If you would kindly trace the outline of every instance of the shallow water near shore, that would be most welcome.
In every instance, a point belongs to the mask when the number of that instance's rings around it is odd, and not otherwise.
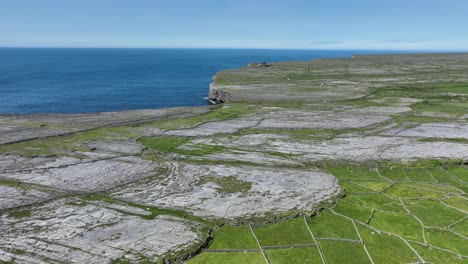
[[[321,58],[340,58],[358,54],[372,54],[391,53],[387,51],[277,50],[192,49],[70,49],[18,48],[0,48],[0,113],[71,113],[117,111],[123,110],[165,108],[183,106],[198,106],[207,104],[204,98],[207,94],[213,75],[220,70],[240,67],[252,62],[267,62],[301,60]]]

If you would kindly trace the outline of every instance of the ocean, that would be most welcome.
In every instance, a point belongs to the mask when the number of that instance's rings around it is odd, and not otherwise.
[[[208,104],[204,99],[207,95],[212,78],[220,70],[240,67],[253,62],[266,62],[304,60],[320,58],[337,58],[350,56],[356,54],[368,54],[389,53],[384,51],[342,51],[320,50],[255,50],[215,49],[79,49],[57,48],[0,48],[0,113],[74,113],[114,111],[140,109],[152,109],[185,106],[198,106]]]

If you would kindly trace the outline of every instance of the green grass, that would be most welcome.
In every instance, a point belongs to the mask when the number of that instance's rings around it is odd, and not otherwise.
[[[335,214],[327,210],[323,210],[318,216],[306,219],[310,228],[314,234],[315,238],[341,238],[358,240],[358,237],[351,221]]]
[[[322,249],[325,259],[327,263],[357,263],[355,264],[371,263],[368,257],[365,252],[362,244],[358,243],[341,242],[333,241],[320,241],[319,243]]]
[[[206,252],[195,257],[191,259],[186,263],[191,264],[204,264],[208,263],[231,264],[240,264],[238,263],[247,264],[264,264],[265,261],[261,253],[236,253]]]
[[[299,264],[297,263],[306,264],[312,264],[321,263],[321,259],[317,247],[307,247],[303,248],[294,248],[284,249],[266,250],[265,253],[270,263],[271,264]]]
[[[157,150],[163,152],[168,152],[172,150],[178,146],[182,144],[188,140],[188,138],[184,137],[165,136],[162,136],[158,137],[144,137],[140,139],[140,142],[145,146],[151,149]]]
[[[344,165],[328,164],[325,168],[335,176],[341,180],[346,179],[352,179],[373,180],[382,180],[375,171],[372,171],[369,166],[362,166]]]
[[[452,186],[448,185],[443,185],[432,183],[417,183],[405,182],[401,182],[396,184],[396,186],[425,190],[430,191],[448,193],[459,193],[461,192]]]
[[[405,202],[406,207],[422,221],[426,226],[443,228],[465,216],[465,215],[454,209],[448,207],[436,200],[409,200]]]
[[[360,205],[371,208],[376,209],[385,210],[383,211],[401,212],[399,213],[405,212],[403,207],[399,203],[399,201],[391,199],[383,195],[379,194],[366,194],[364,195],[352,195],[346,198],[346,201],[355,205]]]
[[[464,260],[453,254],[445,252],[446,251],[439,250],[429,246],[424,246],[420,244],[416,243],[411,243],[411,246],[420,254],[423,259],[432,263],[442,263],[446,264],[459,263],[467,263],[466,259]]]
[[[217,190],[216,191],[220,193],[234,193],[239,192],[243,193],[248,191],[252,188],[252,183],[238,180],[236,177],[232,176],[226,177],[222,177],[207,176],[200,178],[199,182],[195,185],[199,186],[203,185],[207,183],[214,183],[220,187],[215,189]]]
[[[465,168],[461,166],[457,166],[451,165],[452,166],[447,166],[445,169],[451,173],[455,174],[457,177],[466,182],[468,182],[468,169]]]
[[[382,191],[390,187],[393,183],[386,181],[356,181],[357,184],[364,186],[369,189],[373,191]]]
[[[464,219],[464,220],[459,222],[451,227],[450,229],[461,234],[465,236],[468,236],[468,219]]]
[[[431,182],[435,183],[435,182],[431,176],[425,171],[427,170],[415,169],[405,169],[405,170],[407,177],[413,181],[422,182]]]
[[[429,99],[411,106],[412,109],[418,112],[422,112],[441,113],[449,114],[457,116],[462,116],[468,112],[468,103],[466,99],[465,100],[461,99],[460,101],[457,97],[457,100],[452,99],[451,101],[446,100],[431,100]]]
[[[370,228],[359,225],[357,227],[366,246],[375,264],[376,263],[388,264],[399,263],[416,263],[418,260],[417,256],[411,250],[402,240],[394,236],[389,235],[382,233],[378,233]]]
[[[398,181],[405,180],[406,178],[404,168],[397,168],[387,167],[378,168],[381,175],[388,178],[392,180]]]
[[[450,232],[437,229],[430,229],[429,227],[426,231],[426,237],[429,243],[436,246],[443,248],[448,249],[462,255],[468,255],[467,241],[461,237]]]
[[[431,191],[432,190],[426,190],[418,188],[418,184],[414,184],[410,186],[407,186],[410,184],[406,184],[406,186],[404,186],[397,184],[397,185],[393,187],[386,191],[387,194],[395,198],[441,198],[445,197],[443,193]]]
[[[456,177],[448,173],[440,168],[432,168],[434,169],[429,169],[428,172],[440,183],[455,184],[459,184],[463,183]]]
[[[365,208],[348,203],[346,199],[342,201],[336,206],[335,211],[339,213],[349,217],[353,219],[355,219],[361,222],[366,222],[366,221],[370,216],[372,212],[372,209]]]
[[[464,199],[458,196],[454,195],[449,198],[444,200],[445,203],[458,209],[468,213],[468,197],[465,198],[467,199]]]
[[[370,193],[375,192],[375,191],[369,188],[365,188],[365,187],[359,185],[359,182],[347,181],[344,181],[340,182],[341,186],[345,189],[346,193]]]
[[[398,234],[406,238],[423,242],[422,232],[422,228],[419,222],[415,219],[409,215],[405,214],[400,214],[381,212],[375,212],[370,224],[376,228],[381,230],[385,230],[393,233]]]
[[[306,244],[314,242],[308,231],[303,219],[303,218],[290,219],[290,220],[277,223],[261,227],[255,228],[254,230],[262,246],[286,245],[301,244]]]
[[[10,217],[19,218],[23,218],[28,217],[32,215],[32,212],[29,210],[23,210],[21,211],[14,211],[9,213],[8,216]]]
[[[212,249],[258,249],[258,246],[249,227],[247,226],[241,226],[241,227],[225,225],[220,228],[213,231],[212,235],[214,239],[212,243],[209,248]]]

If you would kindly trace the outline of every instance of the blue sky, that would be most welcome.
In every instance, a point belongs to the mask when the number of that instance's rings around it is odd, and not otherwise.
[[[156,47],[197,48],[270,48],[315,49],[385,49],[434,50],[468,50],[468,0],[462,0],[263,0],[88,0],[0,0],[0,46],[17,47]]]

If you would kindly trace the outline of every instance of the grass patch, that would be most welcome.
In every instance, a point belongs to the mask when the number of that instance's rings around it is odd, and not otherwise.
[[[163,152],[168,152],[187,141],[189,139],[186,137],[164,136],[160,136],[162,137],[144,137],[140,139],[140,142],[145,146],[151,149],[152,149]]]
[[[427,190],[419,189],[417,184],[412,185],[408,184],[404,184],[407,186],[404,186],[400,184],[397,184],[385,192],[386,193],[391,196],[395,198],[441,198],[445,197],[443,193],[431,191],[432,190]]]
[[[369,189],[375,191],[382,191],[390,187],[393,183],[386,181],[357,181],[356,183],[360,185],[364,186]]]
[[[361,195],[351,195],[348,197],[346,197],[346,201],[355,205],[361,205],[367,207],[388,211],[404,213],[405,212],[404,208],[400,205],[399,201],[393,200],[381,194],[365,194]]]
[[[429,246],[424,246],[420,244],[414,242],[409,244],[420,254],[423,259],[431,263],[442,263],[446,264],[457,263],[466,263],[466,259],[464,260],[453,254],[433,248]]]
[[[459,184],[463,183],[461,180],[445,171],[440,168],[432,168],[434,169],[429,169],[428,171],[437,181],[441,183],[454,184]]]
[[[398,186],[406,187],[411,188],[416,188],[430,191],[448,193],[460,193],[460,191],[453,187],[448,185],[440,185],[432,183],[417,183],[405,182],[401,182],[396,184]]]
[[[218,145],[214,145],[196,144],[197,145],[183,146],[186,148],[176,148],[172,149],[172,152],[185,155],[197,156],[201,156],[208,155],[220,152],[224,150],[229,150],[223,146]]]
[[[468,236],[468,219],[464,219],[464,220],[458,223],[451,227],[451,231],[452,230],[461,234],[465,236]]]
[[[399,181],[407,179],[403,168],[384,167],[379,167],[379,171],[381,175],[388,178],[392,180]]]
[[[366,246],[375,264],[376,263],[390,264],[397,263],[417,263],[419,259],[417,257],[411,249],[400,239],[394,236],[389,235],[382,233],[378,233],[367,227],[359,225],[357,227]]]
[[[220,228],[214,231],[212,235],[214,239],[211,245],[210,244],[210,249],[258,249],[258,246],[249,227],[247,226],[242,226],[240,227],[234,226],[225,225]]]
[[[327,263],[354,263],[358,264],[367,263],[371,263],[367,255],[366,254],[362,244],[358,243],[354,243],[331,241],[318,241],[323,251],[324,257]]]
[[[458,117],[463,115],[468,112],[468,103],[466,99],[465,100],[457,98],[457,100],[450,98],[449,100],[445,99],[446,100],[431,100],[429,99],[413,105],[410,107],[415,111],[420,112],[439,113],[443,113],[453,115]]]
[[[33,213],[29,210],[21,210],[23,211],[17,211],[11,212],[7,215],[10,217],[17,218],[23,218],[30,217],[32,214]]]
[[[334,210],[338,213],[342,214],[351,218],[357,220],[361,222],[366,222],[367,220],[370,216],[372,212],[372,209],[364,208],[353,204],[347,203],[347,199],[340,201],[340,202],[335,208]]]
[[[458,209],[468,213],[468,200],[467,200],[455,195],[454,195],[449,198],[444,200],[445,203]]]
[[[321,259],[317,247],[308,247],[304,248],[292,248],[286,249],[266,250],[265,253],[270,263],[271,264],[296,264],[300,263],[305,264],[310,264],[321,263]]]
[[[407,177],[413,181],[422,182],[430,182],[435,183],[434,179],[423,169],[405,169],[405,174],[406,172]]]
[[[352,222],[327,210],[323,210],[319,215],[311,218],[307,219],[308,224],[314,234],[315,238],[344,238],[349,239],[360,240],[359,239],[353,226]]]
[[[341,180],[345,179],[349,179],[354,180],[352,179],[374,180],[382,180],[375,171],[371,170],[370,166],[345,165],[327,164],[325,167],[329,172]]]
[[[207,183],[214,183],[220,187],[216,188],[217,192],[222,193],[231,193],[242,192],[240,193],[246,192],[250,190],[252,186],[252,183],[238,180],[236,177],[232,176],[226,177],[222,177],[207,176],[200,178],[199,182],[195,185],[199,186],[203,185]]]
[[[215,252],[217,253],[211,252],[205,252],[205,253],[198,255],[191,259],[186,262],[189,264],[221,264],[219,263],[228,264],[237,264],[241,263],[248,264],[264,264],[265,261],[261,253],[255,253],[257,252],[251,253],[252,252],[246,253],[239,253]]]
[[[306,244],[314,242],[308,231],[303,219],[301,218],[294,218],[288,220],[277,223],[274,224],[256,228],[254,230],[262,246],[286,245],[301,244]]]
[[[453,165],[445,167],[446,170],[451,173],[455,175],[460,179],[466,182],[468,182],[468,169],[465,168],[461,166],[456,166]]]
[[[405,202],[406,207],[422,221],[426,226],[443,228],[465,216],[465,215],[461,213],[454,209],[448,207],[436,200],[411,200]]]
[[[368,188],[364,188],[364,187],[359,185],[358,183],[350,181],[344,181],[340,182],[340,183],[343,188],[344,188],[347,193],[367,193],[374,192],[374,191]]]
[[[411,239],[423,242],[422,233],[422,228],[419,222],[415,219],[409,215],[404,214],[400,214],[381,212],[375,212],[370,224],[378,229],[388,231],[397,234],[401,235],[407,239]]]
[[[428,228],[426,231],[426,237],[428,242],[432,245],[451,250],[465,256],[468,255],[468,249],[466,240],[459,236],[447,231],[437,229]]]

